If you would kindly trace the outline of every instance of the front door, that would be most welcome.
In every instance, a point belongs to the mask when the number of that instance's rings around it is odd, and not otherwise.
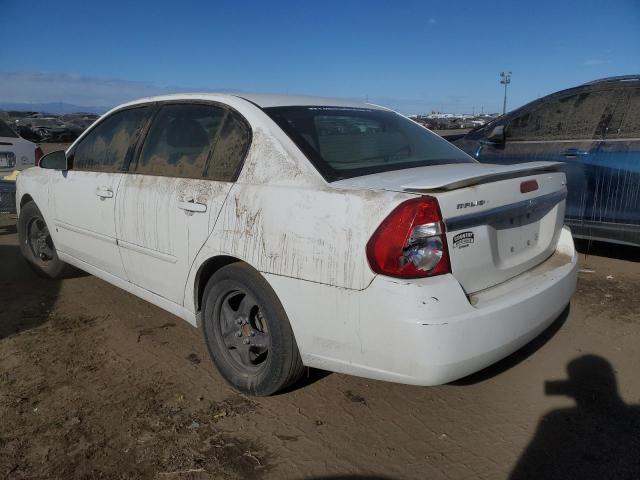
[[[121,181],[116,210],[118,243],[129,281],[182,306],[186,280],[195,257],[211,232],[236,175],[242,152],[238,147],[249,140],[248,131],[238,119],[224,108],[212,104],[194,103],[168,103],[160,107],[152,123],[136,162],[131,167],[131,172]]]
[[[52,183],[55,218],[54,223],[56,249],[101,270],[121,278],[126,278],[116,241],[115,220],[115,208],[118,189],[123,177],[122,170],[129,155],[145,122],[149,108],[144,106],[116,112],[98,123],[68,154],[71,167],[68,171],[55,172]]]

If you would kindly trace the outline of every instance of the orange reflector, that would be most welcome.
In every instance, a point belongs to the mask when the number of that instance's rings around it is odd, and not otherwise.
[[[520,184],[520,191],[522,194],[537,190],[539,188],[538,184],[536,180],[527,180],[529,181],[525,181]]]

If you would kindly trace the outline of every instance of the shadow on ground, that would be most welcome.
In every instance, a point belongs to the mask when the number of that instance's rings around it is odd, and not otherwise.
[[[627,245],[621,245],[602,242],[578,239],[575,239],[575,246],[579,253],[586,255],[591,255],[618,259],[635,262],[640,262],[640,247],[636,247]]]
[[[306,367],[302,378],[292,385],[276,393],[275,396],[285,395],[296,390],[303,389],[319,381],[332,374],[332,372],[308,367]]]
[[[10,224],[6,225],[0,225],[0,236],[5,235],[16,234],[17,232],[17,228],[15,224]]]
[[[42,278],[34,272],[23,258],[17,244],[0,244],[0,304],[3,308],[0,312],[0,340],[29,329],[34,328],[47,321],[51,309],[57,298],[60,287],[60,281]]]
[[[612,478],[621,479],[640,479],[640,406],[626,404],[619,394],[614,370],[608,361],[596,355],[585,355],[571,361],[567,366],[568,380],[546,381],[544,392],[548,395],[562,395],[575,399],[576,407],[554,410],[542,417],[533,439],[519,460],[510,477],[511,480],[546,479],[569,479],[596,480]]]

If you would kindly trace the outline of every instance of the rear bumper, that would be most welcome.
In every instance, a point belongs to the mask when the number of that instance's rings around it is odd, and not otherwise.
[[[549,326],[567,306],[576,286],[577,260],[570,231],[564,227],[554,254],[547,260],[533,269],[496,286],[467,297],[453,276],[448,275],[415,281],[404,281],[378,276],[366,290],[349,294],[342,307],[335,312],[339,318],[335,325],[337,332],[331,331],[327,325],[333,321],[325,317],[324,326],[308,325],[315,335],[302,331],[292,317],[292,324],[306,365],[377,379],[419,385],[434,385],[450,382],[480,370],[522,347]],[[350,338],[340,322],[353,322],[357,318],[359,323],[350,329],[357,338]]]

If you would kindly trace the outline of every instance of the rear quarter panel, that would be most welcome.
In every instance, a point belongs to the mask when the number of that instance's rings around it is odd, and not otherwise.
[[[400,194],[369,192],[348,192],[326,188],[322,189],[261,186],[237,184],[231,191],[211,236],[200,255],[207,257],[212,256],[217,252],[242,259],[260,271],[350,289],[364,289],[375,276],[368,266],[365,250],[367,241],[384,217],[398,202],[407,197]]]
[[[252,113],[253,140],[241,174],[232,188],[218,217],[212,233],[198,254],[191,269],[185,292],[185,308],[195,309],[195,283],[200,266],[210,258],[220,255],[227,255],[243,260],[261,272],[348,289],[365,289],[374,277],[366,258],[366,243],[379,224],[398,203],[413,196],[403,193],[337,188],[326,182],[287,136],[262,112],[242,112],[248,119]]]

